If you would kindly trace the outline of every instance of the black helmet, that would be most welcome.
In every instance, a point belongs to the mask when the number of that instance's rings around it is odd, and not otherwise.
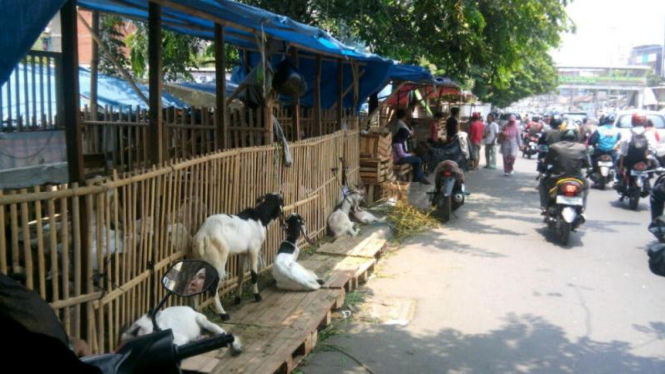
[[[612,124],[615,122],[615,115],[613,114],[607,114],[600,118],[599,125],[603,125]]]
[[[577,139],[577,135],[575,131],[571,129],[567,129],[561,133],[561,140],[564,141],[576,141]]]
[[[559,115],[553,115],[550,120],[550,127],[553,129],[558,129],[561,125],[563,122],[563,120],[561,116]]]

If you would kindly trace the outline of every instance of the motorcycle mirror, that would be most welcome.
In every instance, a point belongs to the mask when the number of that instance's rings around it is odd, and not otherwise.
[[[167,272],[162,280],[163,287],[175,294],[182,297],[191,297],[206,292],[212,287],[217,287],[219,280],[219,275],[216,269],[211,265],[203,261],[191,260],[184,260],[173,265]]]

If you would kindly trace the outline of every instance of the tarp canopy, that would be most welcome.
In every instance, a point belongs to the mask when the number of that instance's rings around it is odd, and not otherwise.
[[[403,85],[397,93],[387,100],[386,105],[396,105],[399,101],[399,106],[406,107],[412,100],[414,91],[418,90],[422,96],[422,98],[438,99],[439,96],[448,98],[452,95],[461,95],[462,91],[453,83],[447,84],[437,86],[431,85],[424,86],[426,85],[407,84]]]
[[[259,50],[258,40],[262,34],[276,43],[270,44],[279,52],[285,53],[291,46],[297,48],[304,56],[299,59],[299,67],[308,80],[309,90],[302,99],[303,105],[312,105],[313,82],[315,62],[310,56],[319,54],[327,57],[323,63],[323,82],[321,92],[323,108],[328,108],[334,104],[337,91],[337,80],[328,78],[336,76],[337,66],[336,58],[344,61],[344,88],[349,87],[352,81],[350,61],[362,63],[361,70],[365,71],[360,80],[359,104],[363,102],[369,95],[381,89],[391,79],[396,79],[420,82],[431,81],[432,77],[426,69],[416,66],[397,64],[382,57],[346,46],[321,29],[297,22],[289,18],[254,7],[228,0],[165,0],[166,5],[162,9],[163,28],[213,41],[215,21],[225,25],[225,41],[238,47],[255,51]],[[4,33],[0,40],[3,53],[0,57],[0,84],[4,83],[10,72],[33,44],[41,32],[63,4],[65,0],[34,0],[23,2],[0,0],[0,4],[8,3],[13,6],[3,6],[0,22],[5,29],[11,29],[13,33]],[[77,0],[81,8],[120,15],[133,20],[147,21],[149,1],[145,0]],[[353,106],[353,91],[344,98],[344,107]],[[258,52],[251,52],[250,64],[254,65],[260,60]],[[196,17],[184,11],[195,12]],[[282,58],[273,57],[273,62]]]
[[[49,70],[40,78],[40,70],[33,74],[33,66],[20,64],[12,73],[9,80],[13,86],[14,94],[21,98],[27,97],[29,101],[26,106],[25,101],[15,101],[11,102],[7,100],[2,102],[2,113],[4,118],[0,118],[0,123],[7,121],[10,111],[12,117],[15,121],[19,116],[26,118],[32,115],[32,111],[38,108],[56,108],[56,88],[54,67],[44,67]],[[98,78],[98,105],[103,107],[107,105],[115,107],[139,106],[143,109],[148,109],[147,105],[126,81],[99,73]],[[79,68],[80,93],[83,104],[90,103],[91,76],[89,69]],[[166,93],[162,93],[162,106],[187,107],[185,103]],[[147,98],[149,93],[148,87],[138,83],[139,88]],[[37,92],[43,92],[43,95],[37,94],[33,95],[31,91],[26,93],[25,88],[37,87]],[[18,79],[18,84],[13,83]],[[24,82],[27,77],[27,84]]]

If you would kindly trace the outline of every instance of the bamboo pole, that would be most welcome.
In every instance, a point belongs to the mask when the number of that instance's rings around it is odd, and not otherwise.
[[[149,41],[149,102],[150,122],[151,160],[152,164],[161,164],[164,160],[164,131],[162,119],[162,105],[161,101],[162,91],[162,38],[161,21],[162,11],[161,6],[153,2],[149,2],[149,23],[148,27]]]
[[[317,55],[315,71],[314,86],[314,117],[315,125],[318,130],[317,136],[323,136],[323,130],[321,100],[321,81],[322,63],[322,59],[321,55]]]

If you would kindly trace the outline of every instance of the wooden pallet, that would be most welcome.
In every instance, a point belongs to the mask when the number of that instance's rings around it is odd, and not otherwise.
[[[288,292],[272,288],[262,292],[264,299],[260,303],[249,302],[231,315],[229,331],[240,338],[244,348],[243,354],[233,358],[227,353],[223,353],[219,363],[214,369],[212,373],[288,373],[315,347],[318,336],[318,329],[326,327],[331,322],[331,311],[342,306],[344,299],[344,289],[323,288],[312,292]]]
[[[333,289],[342,289],[348,292],[355,290],[363,283],[367,281],[368,277],[373,273],[376,263],[375,259],[356,257],[347,257],[340,259],[340,257],[321,254],[316,254],[301,262],[302,265],[318,274],[327,274],[322,278],[325,282],[323,287]]]
[[[386,226],[382,226],[366,235],[358,237],[342,237],[336,240],[332,243],[328,243],[321,246],[315,253],[339,256],[345,256],[358,257],[372,259],[378,259],[386,248],[386,239],[389,234],[390,227]]]
[[[392,135],[389,133],[387,134],[372,133],[368,134],[361,134],[359,142],[359,153],[360,157],[378,158],[383,157],[391,158],[391,153]]]
[[[360,158],[360,175],[361,179],[364,184],[377,184],[386,181],[391,177],[393,165],[391,157],[382,157],[378,158]]]

